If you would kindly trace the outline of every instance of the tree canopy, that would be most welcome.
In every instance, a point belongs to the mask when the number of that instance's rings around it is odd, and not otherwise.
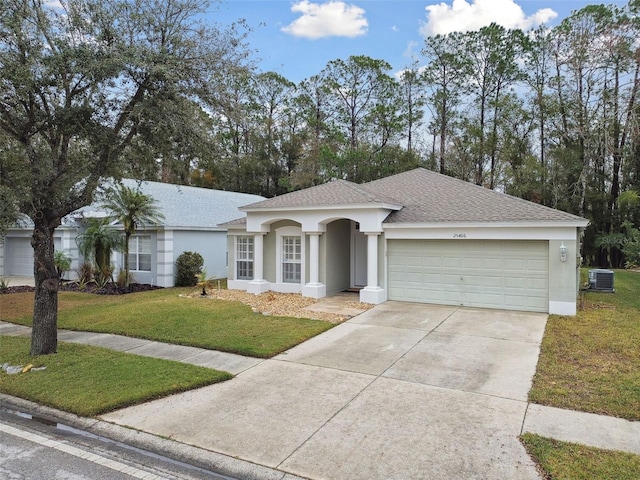
[[[235,70],[242,70],[246,54],[241,27],[234,25],[224,28],[200,22],[209,2],[200,0],[68,0],[58,3],[39,0],[5,0],[0,11],[0,130],[8,140],[0,153],[0,194],[16,208],[2,214],[8,220],[15,211],[27,215],[34,223],[32,242],[34,248],[36,289],[31,354],[50,353],[56,351],[57,298],[58,282],[53,261],[53,232],[64,216],[91,202],[98,187],[110,178],[156,175],[163,165],[157,159],[164,157],[175,157],[191,148],[202,131],[202,117],[192,113],[203,109],[195,105],[215,104],[219,99],[221,78]]]
[[[338,178],[362,182],[420,166],[589,218],[582,254],[590,265],[622,266],[640,224],[640,212],[625,201],[640,190],[640,1],[632,0],[625,6],[591,5],[577,11],[556,26],[526,32],[490,25],[477,31],[428,37],[416,62],[395,75],[384,59],[357,56],[332,60],[321,71],[296,85],[276,72],[258,72],[247,65],[248,52],[242,23],[224,27],[201,23],[209,3],[204,0],[64,0],[60,9],[42,0],[4,0],[0,16],[0,231],[22,214],[33,220],[36,281],[32,353],[54,352],[57,280],[53,260],[53,232],[65,214],[90,203],[97,188],[108,178],[131,177],[273,196]]]
[[[471,32],[458,32],[426,38],[419,58],[406,69],[393,74],[386,60],[360,56],[331,60],[319,73],[293,86],[280,76],[277,107],[267,112],[261,92],[276,88],[270,75],[247,73],[228,82],[228,99],[224,109],[213,116],[209,135],[217,151],[211,161],[192,163],[191,184],[272,196],[339,178],[357,182],[368,181],[420,165],[474,183],[588,218],[591,222],[585,233],[583,257],[591,265],[621,266],[626,262],[621,250],[598,238],[627,232],[622,223],[629,220],[636,230],[640,225],[640,214],[620,211],[619,195],[640,189],[640,1],[632,0],[625,6],[590,5],[571,14],[554,28],[542,27],[526,32],[493,24]],[[265,156],[264,129],[268,124],[269,151]]]

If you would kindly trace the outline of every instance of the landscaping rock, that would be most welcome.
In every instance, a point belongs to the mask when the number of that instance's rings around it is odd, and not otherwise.
[[[348,315],[317,311],[308,310],[307,308],[318,303],[318,300],[297,294],[287,293],[268,292],[257,295],[238,290],[226,290],[209,291],[207,298],[240,302],[251,307],[252,311],[263,315],[284,316],[299,318],[303,318],[327,321],[333,323],[340,323],[351,317]],[[356,302],[347,302],[345,306],[362,310],[367,310],[373,307],[373,305]],[[191,297],[200,297],[200,293],[194,293]]]

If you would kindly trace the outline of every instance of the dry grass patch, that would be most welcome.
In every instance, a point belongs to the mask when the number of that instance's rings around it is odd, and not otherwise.
[[[596,479],[627,480],[636,480],[640,478],[640,456],[623,452],[604,450],[577,444],[550,439],[533,434],[523,434],[521,439],[527,451],[538,465],[546,480],[592,480]]]
[[[617,271],[615,277],[617,293],[613,294],[587,293],[583,309],[574,317],[550,316],[541,347],[541,352],[532,389],[529,394],[530,401],[545,405],[614,416],[632,420],[640,420],[640,303],[638,293],[640,289],[640,273]]]

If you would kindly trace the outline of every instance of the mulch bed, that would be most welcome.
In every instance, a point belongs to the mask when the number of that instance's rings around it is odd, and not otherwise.
[[[76,282],[63,282],[60,287],[60,291],[72,291],[105,295],[120,295],[158,289],[162,288],[162,287],[145,284],[131,283],[127,289],[116,284],[109,284],[103,287],[99,287],[95,284],[87,284],[81,289]],[[35,288],[31,286],[11,286],[0,291],[0,294],[5,294],[29,292],[34,292]]]

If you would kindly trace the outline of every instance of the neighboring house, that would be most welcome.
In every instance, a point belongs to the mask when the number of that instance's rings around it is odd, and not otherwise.
[[[34,277],[34,253],[31,244],[31,239],[33,231],[33,223],[25,216],[21,216],[17,225],[8,229],[4,239],[0,237],[0,276],[15,276]],[[76,259],[72,268],[77,268],[78,249],[75,239],[78,233],[78,228],[75,221],[69,217],[64,217],[61,225],[56,230],[54,236],[54,246],[56,251],[66,251],[72,259]]]
[[[204,266],[209,277],[225,278],[227,270],[226,228],[218,225],[237,217],[239,207],[248,203],[263,200],[261,196],[153,182],[140,182],[124,179],[124,185],[134,188],[139,187],[141,192],[154,198],[165,218],[162,224],[156,227],[139,228],[130,241],[130,269],[135,282],[169,287],[174,285],[176,259],[184,251],[200,252],[204,259]],[[0,276],[33,276],[33,251],[30,243],[32,227],[24,221],[22,226],[10,229],[4,239],[4,246],[0,246]],[[72,258],[71,278],[75,278],[75,271],[82,261],[75,240],[87,224],[85,218],[106,216],[107,212],[99,211],[99,202],[68,215],[55,233],[55,249],[67,252]],[[124,266],[123,254],[118,252],[112,258],[116,275]],[[119,224],[114,223],[114,228],[122,228]]]
[[[420,168],[364,184],[339,180],[243,206],[246,217],[228,223],[229,288],[258,293],[266,291],[299,292],[306,296],[318,298],[348,289],[360,289],[360,301],[376,304],[392,300],[575,315],[579,275],[579,231],[589,224],[585,219]]]

